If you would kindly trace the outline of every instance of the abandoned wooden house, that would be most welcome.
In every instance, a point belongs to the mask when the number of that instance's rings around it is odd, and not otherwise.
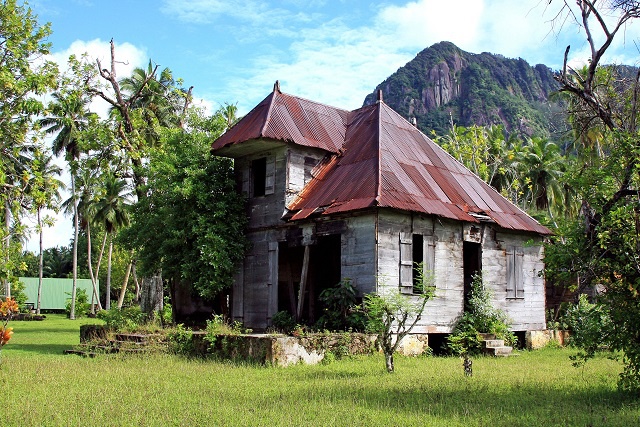
[[[467,169],[382,101],[350,112],[282,93],[277,81],[273,91],[240,121],[213,143],[214,154],[234,158],[238,189],[247,195],[249,223],[247,234],[252,246],[237,274],[232,293],[232,318],[256,330],[267,329],[274,314],[283,309],[310,323],[319,317],[318,296],[323,289],[335,286],[342,278],[349,278],[360,294],[398,292],[411,295],[414,291],[414,262],[422,262],[435,279],[436,295],[428,304],[414,332],[424,334],[449,334],[468,296],[472,275],[479,271],[493,293],[495,306],[505,311],[511,319],[514,331],[545,330],[545,295],[542,239],[550,232]]]

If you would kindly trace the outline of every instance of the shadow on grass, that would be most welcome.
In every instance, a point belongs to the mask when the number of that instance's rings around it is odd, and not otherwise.
[[[461,379],[459,385],[440,387],[436,384],[421,385],[407,388],[378,389],[374,387],[356,388],[333,383],[330,390],[323,390],[320,396],[316,396],[320,402],[349,400],[366,411],[387,410],[394,412],[406,412],[410,415],[421,416],[428,418],[443,420],[449,420],[453,423],[468,420],[471,425],[531,425],[594,426],[598,425],[615,426],[640,425],[640,401],[614,390],[600,386],[595,386],[581,390],[566,388],[539,388],[534,385],[502,386],[497,382],[491,386],[485,383],[474,384],[472,379]]]
[[[30,352],[45,355],[63,355],[65,350],[71,349],[73,347],[71,345],[63,344],[15,344],[11,346],[11,351],[22,352]]]

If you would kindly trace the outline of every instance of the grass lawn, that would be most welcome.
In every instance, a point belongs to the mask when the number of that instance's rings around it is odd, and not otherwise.
[[[135,356],[103,355],[93,359],[61,354],[63,350],[79,342],[78,334],[80,323],[96,323],[94,319],[70,321],[60,316],[49,316],[44,322],[11,322],[16,334],[3,351],[0,381],[4,405],[0,414],[0,426],[116,426],[300,426],[527,426],[640,426],[640,402],[615,391],[621,364],[601,356],[580,369],[573,368],[568,358],[573,349],[548,349],[531,352],[520,352],[519,356],[507,358],[476,358],[473,363],[474,377],[464,377],[461,361],[457,358],[396,358],[396,374],[385,373],[382,355],[341,360],[328,365],[308,366],[300,365],[287,368],[260,367],[211,361],[189,360],[171,355]]]

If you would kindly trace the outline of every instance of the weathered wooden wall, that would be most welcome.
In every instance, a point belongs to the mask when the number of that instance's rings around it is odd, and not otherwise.
[[[291,224],[282,219],[286,206],[311,179],[315,166],[325,156],[322,150],[295,147],[284,144],[278,148],[272,145],[268,151],[256,152],[236,160],[236,175],[240,189],[248,195],[249,237],[251,247],[234,280],[232,317],[255,329],[263,329],[269,327],[273,314],[287,307],[278,307],[278,242],[291,243],[291,235],[298,236],[295,245],[313,245],[322,233],[340,233],[341,277],[351,279],[361,295],[372,292],[386,293],[398,292],[403,281],[406,289],[406,266],[402,275],[401,242],[404,236],[406,258],[407,237],[417,233],[424,237],[424,253],[434,253],[432,271],[436,287],[436,297],[430,301],[414,333],[449,333],[464,307],[464,280],[463,241],[481,243],[482,253],[481,259],[484,281],[494,294],[494,305],[504,310],[513,321],[513,329],[518,331],[544,329],[545,303],[541,238],[536,236],[494,230],[490,225],[467,224],[428,216],[384,209],[353,215],[304,221]],[[516,298],[507,298],[507,248],[517,248],[522,269],[523,293]],[[252,161],[263,157],[267,159],[266,195],[253,197],[251,170]]]
[[[482,271],[484,282],[493,294],[493,306],[505,311],[512,321],[512,329],[516,331],[545,329],[545,298],[544,279],[541,273],[544,267],[542,241],[540,237],[524,234],[497,232],[489,225],[473,225],[398,212],[382,210],[379,215],[378,238],[378,284],[380,293],[396,292],[400,289],[401,249],[401,234],[420,234],[433,237],[435,244],[435,262],[433,273],[436,290],[435,298],[427,303],[425,311],[415,329],[414,333],[450,333],[456,320],[463,313],[464,297],[464,278],[463,245],[464,240],[480,243],[482,250]],[[521,248],[523,253],[522,270],[524,294],[516,298],[507,298],[507,249],[510,245]]]

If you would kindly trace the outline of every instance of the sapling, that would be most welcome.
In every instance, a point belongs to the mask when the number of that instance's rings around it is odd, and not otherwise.
[[[405,336],[409,334],[420,319],[426,304],[435,295],[435,289],[431,272],[424,272],[423,263],[417,263],[415,268],[417,276],[417,282],[415,288],[420,292],[410,296],[402,294],[398,291],[382,295],[370,294],[365,296],[364,301],[365,308],[369,319],[368,330],[376,334],[378,338],[378,343],[384,353],[386,369],[389,373],[394,372],[394,361],[393,356]]]

